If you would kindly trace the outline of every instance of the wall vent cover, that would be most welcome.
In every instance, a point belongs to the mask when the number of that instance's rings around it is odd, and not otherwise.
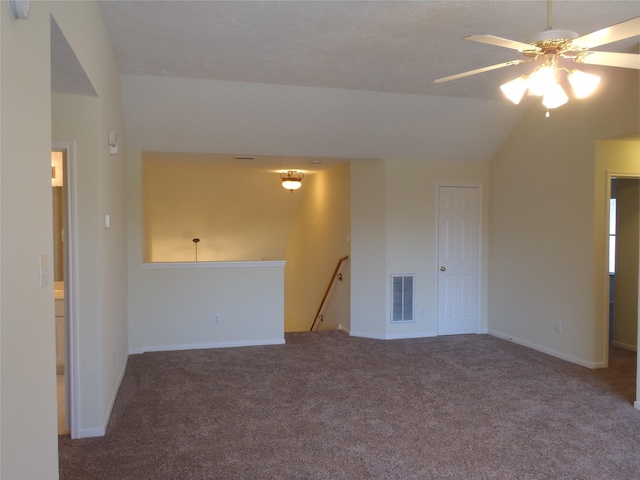
[[[394,274],[391,280],[391,310],[391,323],[414,322],[414,275]]]

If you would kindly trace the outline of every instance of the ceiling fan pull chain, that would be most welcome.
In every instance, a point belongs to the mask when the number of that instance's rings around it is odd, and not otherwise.
[[[547,30],[551,30],[553,28],[552,25],[552,0],[547,0]]]

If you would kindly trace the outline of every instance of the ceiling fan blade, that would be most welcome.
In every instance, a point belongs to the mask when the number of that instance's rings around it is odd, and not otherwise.
[[[588,49],[614,42],[635,36],[640,35],[640,16],[628,20],[576,38],[572,40],[572,44],[583,49]]]
[[[436,83],[442,83],[477,74],[501,68],[509,66],[518,65],[523,63],[527,63],[532,61],[535,59],[529,59],[527,60],[516,60],[490,66],[485,67],[470,71],[438,79],[433,82]]]
[[[465,37],[465,39],[477,42],[493,45],[516,50],[520,52],[527,51],[531,51],[536,52],[541,50],[540,48],[534,45],[507,39],[491,35],[472,35]]]
[[[606,52],[590,51],[578,55],[575,60],[578,63],[618,67],[625,68],[640,69],[640,54]]]

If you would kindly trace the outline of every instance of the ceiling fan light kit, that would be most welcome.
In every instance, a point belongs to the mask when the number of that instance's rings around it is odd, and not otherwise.
[[[589,49],[640,35],[640,16],[625,21],[582,36],[570,30],[552,29],[551,24],[551,0],[548,0],[548,28],[527,38],[524,43],[490,35],[472,35],[464,38],[469,40],[516,50],[530,59],[524,60],[515,60],[474,70],[438,79],[433,83],[441,83],[509,66],[535,61],[539,64],[530,75],[522,75],[500,86],[505,96],[515,104],[519,104],[526,92],[530,95],[542,97],[542,103],[547,109],[546,117],[550,116],[548,110],[565,104],[570,99],[558,81],[559,71],[567,72],[567,80],[572,88],[574,97],[578,99],[585,98],[593,93],[600,83],[601,77],[575,69],[570,70],[559,65],[561,61],[572,61],[579,64],[587,64],[625,68],[640,69],[640,54],[592,51]]]
[[[529,95],[543,97],[542,104],[549,110],[566,104],[569,98],[557,79],[558,70],[567,70],[551,64],[538,67],[530,76],[523,75],[500,86],[505,96],[515,104],[519,104],[524,95],[528,91]],[[574,69],[568,72],[567,78],[573,90],[574,97],[580,99],[585,98],[595,91],[601,80],[599,76]]]

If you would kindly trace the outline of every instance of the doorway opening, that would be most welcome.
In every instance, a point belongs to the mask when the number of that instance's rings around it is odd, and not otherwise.
[[[54,285],[56,348],[57,398],[58,412],[58,434],[70,434],[72,438],[77,438],[77,403],[76,316],[75,233],[74,175],[75,151],[73,142],[53,142],[51,152],[53,209]]]
[[[622,378],[626,378],[623,394],[631,401],[635,400],[636,392],[635,382],[637,366],[638,311],[640,231],[640,178],[631,176],[612,176],[610,181],[609,210],[609,290],[608,367],[619,372]]]

